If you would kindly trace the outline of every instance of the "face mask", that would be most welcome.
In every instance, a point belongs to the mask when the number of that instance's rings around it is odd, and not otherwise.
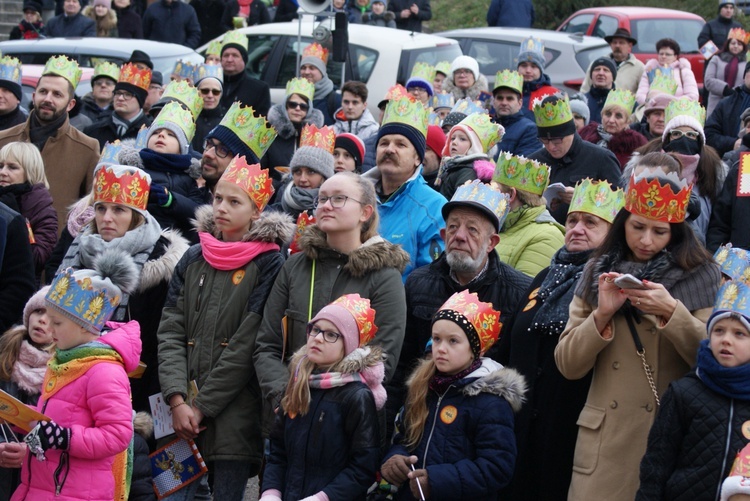
[[[680,138],[671,140],[668,144],[664,146],[664,152],[671,152],[680,153],[686,155],[695,155],[700,153],[700,142],[697,140],[691,140],[684,136]]]

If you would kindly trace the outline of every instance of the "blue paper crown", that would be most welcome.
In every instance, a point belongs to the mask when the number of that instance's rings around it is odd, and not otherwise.
[[[221,65],[207,64],[201,64],[194,67],[193,81],[197,82],[202,79],[208,77],[212,77],[217,79],[223,83],[223,69]]]
[[[107,280],[108,286],[96,288],[92,282],[92,278],[98,279],[97,283],[102,283],[101,277],[96,277],[94,270],[82,270],[75,273],[80,279],[75,276],[73,268],[69,268],[55,276],[45,299],[49,305],[89,331],[97,334],[101,332],[105,324],[111,317],[121,300],[121,291]]]
[[[149,135],[148,135],[150,128],[146,125],[142,125],[142,126],[137,135],[135,141],[134,148],[137,150],[141,150],[148,147],[147,146]]]
[[[467,202],[477,204],[481,206],[496,216],[498,220],[498,228],[502,228],[504,221],[508,214],[510,209],[510,199],[509,195],[503,193],[498,189],[493,187],[478,180],[474,180],[464,184],[457,188],[450,202]]]
[[[197,66],[188,61],[178,60],[175,64],[175,66],[173,70],[173,74],[177,75],[183,79],[193,79],[195,75]]]
[[[471,100],[464,98],[457,101],[451,110],[451,113],[458,112],[467,115],[474,113],[483,113],[487,111],[478,104]]]
[[[522,62],[522,56],[527,53],[533,53],[540,54],[544,58],[545,47],[543,41],[540,39],[532,36],[523,40],[520,45],[519,52],[519,62]]]
[[[0,80],[10,81],[18,85],[22,85],[22,65],[19,59],[9,56],[0,57]]]
[[[436,93],[433,97],[433,109],[444,108],[453,108],[454,104],[454,99],[452,93]]]
[[[750,287],[745,283],[741,281],[731,281],[724,284],[718,291],[714,309],[711,315],[711,318],[718,313],[727,312],[732,312],[737,313],[750,320]]]
[[[441,120],[439,116],[435,113],[429,113],[428,118],[428,126],[431,125],[435,125],[440,126],[441,124]]]
[[[123,149],[123,145],[119,139],[112,142],[114,143],[107,142],[102,150],[99,161],[97,165],[104,164],[114,164],[119,165],[118,156]]]
[[[714,255],[715,261],[720,265],[722,273],[727,276],[732,280],[741,280],[750,282],[750,253],[743,249],[735,248],[729,245],[719,247]]]

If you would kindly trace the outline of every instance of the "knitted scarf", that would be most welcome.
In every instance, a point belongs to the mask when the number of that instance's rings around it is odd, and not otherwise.
[[[328,96],[334,89],[334,85],[331,79],[325,76],[323,78],[314,84],[315,89],[314,96],[318,99],[322,99]]]
[[[48,139],[56,134],[59,129],[68,117],[68,113],[64,113],[59,117],[51,122],[42,124],[39,120],[35,109],[31,114],[29,132],[29,136],[30,142],[34,144],[40,151],[42,151]]]
[[[312,209],[314,204],[314,199],[318,196],[319,188],[305,189],[299,188],[290,182],[285,190],[284,190],[281,202],[283,210],[288,213],[303,211]]]
[[[605,131],[603,125],[599,124],[597,127],[597,132],[600,136],[600,140],[596,144],[604,148],[608,148],[608,144],[612,139],[613,135]]]
[[[27,340],[23,340],[20,347],[18,358],[14,364],[11,375],[11,381],[15,382],[23,391],[30,395],[36,395],[40,393],[47,368],[47,364],[52,354],[49,352],[35,347]]]
[[[217,239],[209,233],[203,232],[199,232],[202,254],[206,260],[213,268],[224,271],[228,271],[243,268],[258,255],[264,252],[271,251],[277,251],[281,248],[276,243],[256,241],[223,242]]]
[[[697,361],[696,374],[703,383],[715,392],[728,398],[746,401],[750,401],[750,364],[747,363],[737,367],[724,367],[716,360],[709,346],[709,339],[704,339],[700,344]]]
[[[112,347],[98,341],[94,341],[66,350],[56,350],[55,356],[48,362],[48,370],[45,375],[42,390],[42,399],[47,400],[53,396],[60,390],[83,375],[93,366],[100,363],[115,363],[124,366],[123,358]]]
[[[128,120],[122,117],[115,112],[111,114],[113,124],[114,124],[117,130],[117,135],[120,139],[126,134],[131,127],[133,123],[137,122],[143,115],[143,110],[141,109],[137,115],[130,120]]]
[[[481,358],[475,358],[471,365],[468,368],[453,375],[449,375],[438,372],[433,376],[429,383],[429,389],[441,395],[445,393],[451,385],[467,376],[476,370],[481,366]]]
[[[179,174],[186,174],[191,166],[192,157],[189,155],[174,154],[158,153],[148,148],[143,148],[139,153],[145,169],[161,172],[169,172]]]
[[[725,67],[724,74],[724,81],[732,88],[736,79],[738,73],[739,59],[737,56],[733,56],[727,63]]]

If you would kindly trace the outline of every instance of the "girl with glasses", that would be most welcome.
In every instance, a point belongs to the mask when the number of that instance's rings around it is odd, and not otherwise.
[[[649,60],[646,64],[636,93],[636,99],[639,106],[644,104],[654,95],[651,91],[651,85],[657,76],[662,75],[672,79],[676,85],[676,89],[674,93],[676,97],[686,96],[693,100],[698,101],[699,96],[697,83],[689,61],[680,57],[681,50],[678,42],[670,38],[664,38],[656,42],[657,58]]]

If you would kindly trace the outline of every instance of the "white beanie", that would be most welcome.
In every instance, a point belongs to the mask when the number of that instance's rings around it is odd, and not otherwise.
[[[668,122],[665,127],[662,137],[662,142],[665,142],[671,130],[681,126],[686,126],[690,127],[696,131],[701,135],[704,146],[706,143],[706,139],[703,127],[695,118],[685,115],[678,115]]]
[[[478,80],[480,75],[479,70],[479,66],[477,60],[469,56],[462,55],[454,59],[451,65],[451,76],[457,69],[467,69],[473,73],[475,80]]]

